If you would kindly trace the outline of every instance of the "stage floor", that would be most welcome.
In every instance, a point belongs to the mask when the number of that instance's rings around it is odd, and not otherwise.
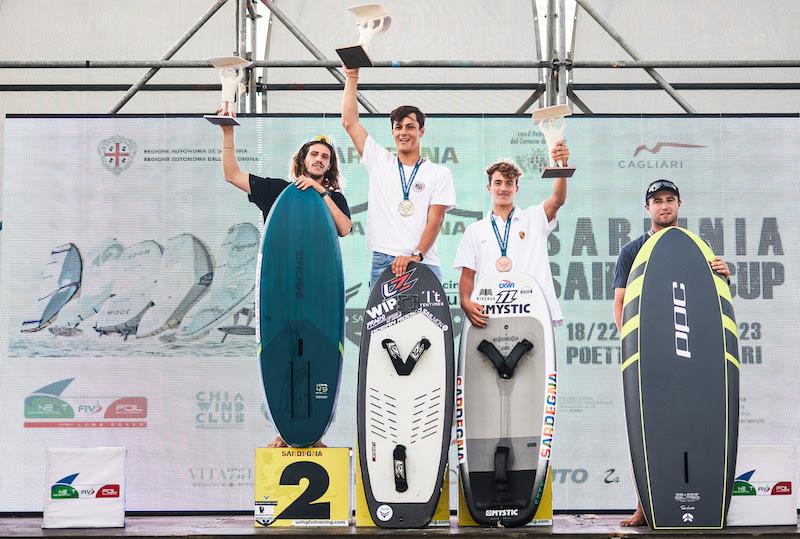
[[[230,516],[145,516],[127,517],[127,528],[113,529],[96,529],[42,530],[40,517],[14,517],[0,518],[0,536],[21,538],[34,537],[60,538],[65,537],[126,537],[149,538],[180,537],[226,538],[260,536],[281,537],[356,536],[405,537],[469,536],[520,537],[534,535],[552,535],[562,537],[616,537],[631,536],[686,537],[690,535],[723,535],[727,539],[734,537],[742,538],[760,536],[785,537],[800,536],[799,526],[733,528],[717,531],[687,533],[653,532],[646,527],[634,528],[623,528],[618,524],[625,515],[570,514],[566,515],[556,515],[553,528],[496,529],[490,530],[483,528],[430,528],[423,530],[380,530],[368,528],[306,528],[302,529],[270,528],[255,529],[251,516],[240,515]]]

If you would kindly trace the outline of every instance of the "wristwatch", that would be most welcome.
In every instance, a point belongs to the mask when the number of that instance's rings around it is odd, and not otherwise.
[[[332,193],[328,190],[325,190],[319,193],[322,198],[323,198],[326,196],[330,196],[331,194]]]
[[[418,256],[421,263],[424,258],[423,253],[418,249],[414,249],[411,254],[411,256]]]

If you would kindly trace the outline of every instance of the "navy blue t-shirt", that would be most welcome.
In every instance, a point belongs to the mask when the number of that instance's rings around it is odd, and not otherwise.
[[[265,221],[272,206],[283,190],[292,184],[282,179],[268,178],[259,177],[252,174],[249,175],[250,193],[248,196],[249,201],[257,205],[262,212]],[[330,195],[332,200],[341,211],[350,219],[350,213],[348,204],[343,194],[337,191],[331,191]]]
[[[649,230],[648,232],[624,245],[621,249],[616,263],[613,282],[613,288],[626,288],[629,275],[634,261],[641,248],[647,240],[653,235]]]

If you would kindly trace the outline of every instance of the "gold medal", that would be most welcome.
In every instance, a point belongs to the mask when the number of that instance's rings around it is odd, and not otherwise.
[[[507,272],[511,270],[513,264],[510,258],[506,256],[502,256],[497,259],[496,263],[496,267],[498,271],[503,272]]]
[[[400,215],[406,217],[411,216],[414,212],[414,203],[411,201],[406,199],[401,201],[399,205],[399,211]]]

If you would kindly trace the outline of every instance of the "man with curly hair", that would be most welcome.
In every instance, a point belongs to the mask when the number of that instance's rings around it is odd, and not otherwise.
[[[291,159],[290,174],[297,188],[303,190],[311,188],[318,192],[323,199],[334,221],[339,236],[346,236],[352,228],[348,204],[340,186],[337,156],[331,140],[327,136],[322,135],[313,138],[302,145]],[[290,183],[282,179],[264,178],[243,172],[240,168],[235,150],[233,130],[233,126],[222,126],[222,165],[225,180],[248,194],[248,199],[259,207],[265,220],[273,204],[280,194]]]

